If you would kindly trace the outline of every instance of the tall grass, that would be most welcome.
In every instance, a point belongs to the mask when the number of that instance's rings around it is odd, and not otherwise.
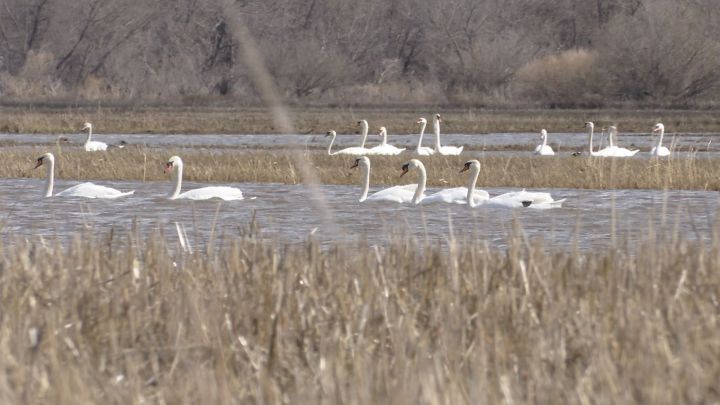
[[[527,240],[519,229],[508,237],[508,248],[500,251],[478,240],[449,240],[445,246],[423,244],[408,234],[380,247],[346,241],[324,248],[311,238],[300,244],[286,244],[276,239],[263,238],[254,223],[240,235],[220,237],[212,246],[188,254],[160,233],[80,234],[66,247],[48,240],[16,240],[0,247],[0,350],[3,372],[0,376],[0,400],[4,403],[493,403],[717,403],[717,377],[720,373],[720,271],[720,241],[717,228],[711,240],[689,242],[676,235],[664,238],[648,229],[643,244],[632,249],[621,244],[594,252],[549,249],[539,240]]]
[[[31,170],[37,157],[44,151],[53,151],[56,156],[56,177],[62,179],[85,180],[168,180],[162,169],[165,162],[173,154],[181,155],[185,163],[184,177],[190,181],[211,182],[270,182],[290,184],[303,183],[302,172],[293,156],[286,152],[262,152],[244,153],[236,151],[169,150],[165,151],[131,147],[106,153],[88,153],[78,148],[54,147],[33,150],[0,150],[0,178],[41,177],[45,174],[43,170]],[[623,159],[579,157],[559,157],[549,158],[502,156],[479,156],[482,167],[478,185],[484,187],[574,188],[599,189],[681,189],[720,190],[720,165],[717,158]],[[322,184],[359,184],[361,177],[360,172],[349,169],[355,158],[348,156],[329,156],[323,152],[307,151],[300,157],[311,164]],[[427,169],[429,186],[455,186],[466,185],[468,176],[458,173],[464,162],[473,156],[434,156],[421,158]],[[390,185],[415,181],[415,178],[399,178],[401,164],[413,157],[409,155],[388,157],[371,156],[371,185]]]

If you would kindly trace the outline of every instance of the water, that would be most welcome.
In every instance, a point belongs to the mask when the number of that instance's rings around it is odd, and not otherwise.
[[[272,184],[233,184],[243,190],[247,200],[230,202],[208,201],[166,200],[163,195],[170,189],[170,182],[95,182],[124,190],[136,189],[135,196],[116,200],[94,200],[70,198],[41,198],[42,181],[38,179],[0,179],[0,201],[3,238],[39,236],[64,241],[81,229],[91,229],[101,234],[114,227],[116,232],[131,229],[134,221],[146,232],[160,226],[171,239],[176,238],[176,222],[185,228],[192,246],[201,248],[213,235],[237,235],[255,216],[266,236],[290,242],[304,241],[311,233],[324,242],[368,238],[371,243],[384,243],[397,234],[443,243],[451,234],[458,239],[479,239],[497,247],[504,247],[516,219],[529,238],[542,238],[549,247],[570,248],[576,241],[581,250],[607,246],[611,243],[614,225],[618,237],[632,243],[642,239],[651,222],[659,233],[670,234],[675,227],[684,236],[691,239],[709,239],[720,199],[717,192],[641,190],[586,190],[560,189],[550,190],[555,198],[567,198],[563,208],[550,210],[483,208],[470,209],[461,205],[412,206],[378,202],[358,203],[359,186],[320,186],[328,209],[320,209],[310,200],[307,186]],[[55,189],[60,191],[79,182],[56,180]],[[184,190],[210,185],[184,182]],[[488,189],[492,196],[510,189]]]
[[[143,145],[153,148],[212,148],[241,150],[276,149],[326,149],[331,139],[321,135],[219,135],[215,134],[199,135],[167,134],[97,134],[92,139],[112,144],[116,144],[123,140],[132,145]],[[491,134],[442,134],[442,145],[464,146],[469,151],[489,153],[514,154],[529,154],[541,142],[537,133],[495,133]],[[665,134],[664,145],[682,151],[696,150],[700,155],[709,154],[715,156],[720,154],[720,134]],[[550,133],[549,142],[560,154],[587,149],[587,133]],[[40,134],[0,134],[0,143],[4,143],[6,147],[20,147],[34,145],[48,145],[57,143],[60,135]],[[639,148],[643,152],[648,152],[656,141],[656,137],[648,134],[619,134],[620,145],[632,149]],[[411,150],[417,146],[417,134],[412,134],[388,136],[388,143]],[[338,135],[333,150],[359,145],[360,135]],[[85,134],[64,135],[70,142],[62,144],[79,146],[84,142]],[[595,148],[607,146],[607,138],[598,133],[595,138]],[[380,142],[380,136],[369,135],[366,146],[374,146]],[[431,147],[434,143],[434,135],[426,134],[422,145]]]

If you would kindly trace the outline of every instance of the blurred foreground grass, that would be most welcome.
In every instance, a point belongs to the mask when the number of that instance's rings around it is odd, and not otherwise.
[[[189,252],[161,233],[78,234],[68,246],[42,239],[20,239],[0,244],[0,356],[4,373],[0,375],[1,403],[401,403],[714,403],[720,400],[717,386],[720,364],[720,227],[709,241],[687,241],[676,235],[661,236],[648,229],[638,247],[619,245],[591,252],[543,247],[542,240],[527,240],[519,227],[508,238],[508,249],[491,248],[481,240],[449,240],[445,245],[427,245],[410,235],[392,240],[386,246],[370,246],[365,242],[340,242],[322,248],[312,237],[303,243],[288,244],[262,235],[254,223],[235,236],[218,236]]]

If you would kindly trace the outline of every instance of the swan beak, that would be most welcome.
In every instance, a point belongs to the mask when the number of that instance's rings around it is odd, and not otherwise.
[[[458,172],[461,173],[462,173],[468,170],[469,170],[469,166],[465,166]]]
[[[402,172],[399,177],[403,177],[406,173],[408,173],[409,170],[408,165],[404,165],[403,167],[402,165]]]
[[[164,169],[164,173],[169,173],[171,170],[172,172],[173,164],[172,162],[167,162],[165,165]]]
[[[38,158],[36,164],[33,169],[35,169],[43,165],[43,158],[41,157],[42,158]]]
[[[353,164],[351,167],[350,165],[350,169],[354,169],[358,167],[359,165],[359,160],[356,160]]]

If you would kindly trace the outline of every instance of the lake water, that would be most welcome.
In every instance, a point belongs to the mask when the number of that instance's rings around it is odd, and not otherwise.
[[[368,238],[371,243],[383,243],[398,234],[410,235],[421,240],[444,242],[451,234],[458,239],[479,239],[501,248],[517,220],[529,238],[543,238],[546,245],[567,248],[576,242],[583,249],[607,246],[611,243],[614,226],[617,239],[633,242],[641,239],[652,222],[659,233],[670,234],[675,229],[691,240],[709,238],[720,200],[718,192],[642,190],[585,190],[559,189],[549,190],[556,199],[567,198],[563,208],[549,210],[484,208],[471,209],[466,206],[445,204],[417,206],[375,202],[358,203],[360,186],[320,186],[319,193],[313,194],[305,185],[257,184],[230,184],[243,190],[246,200],[229,202],[207,201],[168,200],[163,197],[170,187],[170,182],[95,182],[123,190],[136,190],[136,195],[116,200],[93,200],[61,197],[41,198],[42,179],[2,179],[0,183],[0,201],[3,239],[10,243],[13,237],[39,236],[64,241],[79,230],[90,229],[103,233],[113,228],[117,231],[130,230],[135,222],[146,232],[160,226],[170,238],[176,238],[176,223],[184,228],[192,245],[199,248],[207,242],[214,228],[216,235],[237,235],[255,216],[265,235],[291,242],[305,240],[311,233],[324,242]],[[56,180],[55,188],[58,192],[79,182]],[[184,182],[184,190],[210,185]],[[488,189],[492,196],[509,189]]]

